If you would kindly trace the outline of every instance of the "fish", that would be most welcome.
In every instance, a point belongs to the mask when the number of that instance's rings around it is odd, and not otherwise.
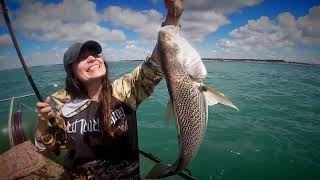
[[[206,69],[198,52],[195,50],[184,36],[184,35],[181,31],[180,26],[168,25],[161,28],[161,31],[163,31],[169,36],[170,36],[171,41],[176,44],[179,48],[179,50],[177,53],[177,59],[181,64],[187,74],[193,79],[205,79],[207,75],[207,73]]]
[[[181,52],[182,48],[176,40],[176,34],[167,29],[161,29],[158,33],[158,38],[157,49],[167,86],[170,97],[167,107],[166,117],[168,125],[172,115],[175,118],[179,145],[179,154],[177,159],[173,165],[162,162],[155,165],[149,172],[145,178],[150,179],[155,179],[167,177],[178,173],[187,167],[187,166],[195,157],[199,149],[205,134],[208,122],[208,105],[212,105],[220,103],[238,110],[238,108],[225,96],[216,90],[205,85],[201,79],[206,73],[199,71],[201,75],[197,77],[192,77],[185,67],[185,60],[182,59]],[[201,64],[197,63],[201,68]]]

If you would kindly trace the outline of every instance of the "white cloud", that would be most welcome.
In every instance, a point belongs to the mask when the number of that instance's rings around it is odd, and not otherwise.
[[[239,1],[229,0],[199,0],[195,1],[185,1],[185,9],[184,13],[182,17],[182,29],[187,37],[192,41],[201,41],[208,35],[217,31],[220,27],[230,23],[226,16],[228,14],[232,13],[239,12],[242,8],[255,5],[262,2],[262,0],[243,0]]]
[[[99,15],[96,11],[96,5],[92,1],[82,0],[65,0],[60,3],[56,4],[44,4],[40,1],[32,0],[25,0],[21,2],[21,10],[17,11],[17,16],[26,16],[29,18],[33,18],[40,17],[44,18],[48,20],[62,20],[66,22],[88,22],[86,21],[95,22],[99,22]]]
[[[320,6],[314,6],[309,10],[309,14],[303,17],[298,18],[297,22],[298,28],[302,31],[302,35],[304,38],[304,42],[311,45],[316,45],[320,44]]]
[[[59,48],[52,48],[45,51],[36,51],[34,52],[30,55],[25,57],[28,66],[32,66],[41,64],[42,65],[60,64],[62,63],[63,55],[65,51],[65,49]]]
[[[18,60],[16,55],[14,56],[6,55],[2,54],[1,56],[0,54],[0,70],[9,69],[20,67],[21,67],[20,61]]]
[[[182,29],[187,38],[193,41],[202,41],[207,35],[216,31],[220,27],[229,23],[230,23],[228,19],[223,15],[219,14],[212,10],[208,10],[206,11],[187,11],[183,14],[182,21]]]
[[[124,32],[120,30],[105,28],[99,25],[101,15],[96,12],[96,6],[92,1],[82,0],[65,0],[58,4],[46,4],[36,1],[22,1],[21,8],[16,13],[16,17],[15,26],[28,37],[35,38],[44,41],[52,41],[69,42],[82,41],[85,39],[98,39],[102,41],[109,41],[111,40],[122,41],[126,39]]]
[[[15,25],[20,32],[23,32],[25,36],[38,39],[44,41],[51,41],[51,40],[67,42],[83,41],[83,39],[98,39],[102,41],[122,41],[126,40],[126,35],[121,29],[109,29],[101,26],[100,22],[111,22],[113,27],[124,28],[136,32],[146,40],[156,40],[157,31],[160,27],[163,18],[162,14],[155,10],[148,10],[136,11],[131,9],[114,6],[107,7],[101,14],[96,11],[96,5],[94,2],[85,0],[64,0],[63,2],[56,4],[44,4],[38,1],[22,1],[21,8],[15,13],[17,18],[15,21]]]
[[[124,40],[126,39],[125,35],[122,31],[118,30],[110,30],[102,27],[96,24],[88,22],[84,23],[78,24],[67,24],[62,26],[58,26],[57,29],[48,31],[47,33],[38,35],[34,33],[34,37],[38,37],[40,39],[48,41],[72,42],[79,41],[84,41],[90,39],[102,41],[108,41],[113,40],[115,41],[120,40]],[[80,30],[75,30],[75,29],[79,29]]]
[[[65,0],[58,4],[44,4],[38,1],[22,1],[21,9],[15,14],[18,16],[16,23],[20,30],[28,36],[42,40],[72,41],[83,40],[83,38],[92,39],[99,36],[102,41],[117,40],[122,41],[126,39],[125,34],[119,30],[113,30],[105,28],[98,24],[104,21],[111,22],[113,26],[127,29],[136,32],[145,40],[155,40],[157,36],[157,32],[164,18],[162,14],[153,9],[140,11],[114,6],[107,7],[102,14],[96,11],[96,5],[94,2],[85,0]],[[227,0],[199,0],[185,2],[185,12],[182,18],[183,30],[188,38],[192,41],[202,41],[208,35],[216,31],[222,26],[230,23],[225,15],[229,13],[239,12],[241,8],[255,5],[262,2],[262,0],[245,0],[239,1]],[[88,32],[88,25],[90,22],[92,29]],[[152,0],[153,3],[158,3],[158,0]],[[74,33],[76,29],[78,32]]]
[[[185,9],[187,10],[191,9],[192,10],[214,10],[215,12],[225,14],[232,13],[240,11],[241,8],[255,5],[262,2],[264,0],[199,0],[195,1],[186,1],[185,4]]]
[[[163,18],[162,14],[155,10],[150,10],[136,11],[129,9],[123,8],[116,6],[111,6],[106,9],[105,10],[103,16],[102,16],[105,21],[109,21],[113,23],[114,25],[124,27],[128,29],[138,33],[144,38],[149,40],[153,40],[157,38],[157,32],[159,29],[161,25]]]
[[[11,38],[9,34],[2,34],[4,35],[0,35],[0,47],[4,46],[13,45],[12,42]]]
[[[38,65],[45,65],[60,64],[62,63],[63,55],[65,51],[65,49],[59,48],[52,48],[45,51],[41,50],[34,51],[32,54],[28,55],[24,55],[24,58],[26,63],[28,67]],[[22,67],[19,59],[16,53],[10,54],[12,53],[6,53],[8,54],[4,54],[0,55],[0,70],[6,69],[10,69],[20,67]]]
[[[151,53],[152,53],[151,49],[144,48],[139,46],[135,44],[125,44],[123,48],[112,48],[110,47],[104,48],[104,56],[105,56],[107,60],[113,61],[126,60],[143,60]]]
[[[45,65],[60,64],[62,63],[63,55],[66,49],[58,48],[52,48],[50,49],[45,51],[41,50],[43,51],[38,50],[33,52],[32,54],[23,56],[28,67],[39,65]],[[7,54],[1,54],[0,57],[0,70],[16,68],[18,68],[22,67],[22,66],[18,57],[16,53],[12,54],[8,52]]]
[[[107,61],[111,61],[130,60],[144,60],[147,56],[151,54],[154,47],[154,43],[153,45],[149,45],[150,43],[146,45],[143,41],[130,40],[120,44],[119,43],[117,48],[111,46],[107,44],[102,45],[103,52],[103,56]]]
[[[319,53],[309,50],[311,46],[320,48],[320,41],[319,37],[320,31],[320,7],[313,7],[306,16],[297,18],[292,15],[291,13],[287,12],[279,14],[275,20],[271,20],[267,17],[263,16],[256,20],[249,20],[247,24],[230,32],[230,38],[221,40],[218,45],[219,49],[215,55],[219,56],[225,53],[224,57],[229,56],[229,58],[251,58],[282,59],[292,61],[305,61],[313,63],[320,63]]]

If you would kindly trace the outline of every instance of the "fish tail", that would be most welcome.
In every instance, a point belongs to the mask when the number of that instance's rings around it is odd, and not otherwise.
[[[174,174],[171,170],[171,167],[173,167],[169,164],[165,164],[167,163],[159,162],[161,163],[157,163],[149,172],[145,178],[148,179],[157,179],[166,177],[171,175]]]

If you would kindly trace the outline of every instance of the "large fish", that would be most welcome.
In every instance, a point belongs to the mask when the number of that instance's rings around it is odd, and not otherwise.
[[[180,59],[181,46],[176,43],[176,34],[163,28],[158,34],[158,53],[170,96],[167,109],[167,122],[170,118],[170,113],[175,117],[179,143],[179,155],[176,161],[173,165],[163,163],[159,163],[154,166],[145,178],[152,179],[161,178],[173,175],[184,169],[193,159],[196,155],[205,133],[208,120],[208,104],[215,104],[219,102],[225,105],[229,106],[238,110],[235,105],[222,94],[213,89],[206,86],[198,79],[191,76],[189,71],[186,70],[185,61]]]

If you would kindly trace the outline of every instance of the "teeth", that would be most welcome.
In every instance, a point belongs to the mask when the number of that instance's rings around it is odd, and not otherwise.
[[[89,71],[93,71],[99,68],[101,66],[97,65],[95,65],[91,67],[90,66]]]

